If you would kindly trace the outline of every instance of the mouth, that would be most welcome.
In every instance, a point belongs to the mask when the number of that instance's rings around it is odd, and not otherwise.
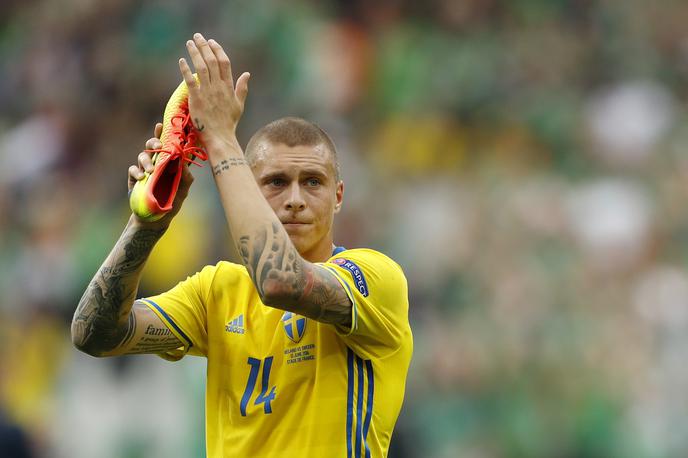
[[[286,229],[295,229],[307,226],[309,223],[302,222],[298,221],[284,221],[286,222],[282,222],[282,224],[285,228]]]

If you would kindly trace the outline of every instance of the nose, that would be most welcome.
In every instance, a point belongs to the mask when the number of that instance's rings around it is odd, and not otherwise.
[[[301,211],[305,209],[306,204],[301,191],[301,185],[297,182],[293,182],[290,186],[288,193],[289,193],[285,204],[286,209],[290,211],[295,212]]]

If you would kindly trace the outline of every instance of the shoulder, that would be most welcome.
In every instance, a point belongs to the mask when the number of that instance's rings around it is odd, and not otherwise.
[[[370,289],[383,290],[406,290],[407,281],[401,266],[388,256],[376,250],[365,248],[357,248],[343,251],[333,256],[325,263],[326,267],[344,274],[344,277],[350,277],[356,287],[363,296],[367,297]]]
[[[217,288],[226,289],[229,285],[233,288],[240,286],[252,287],[253,285],[249,274],[244,265],[226,261],[220,261],[216,264],[206,266],[196,274],[201,282],[206,288],[211,289]]]
[[[360,264],[370,268],[375,268],[395,271],[395,272],[404,276],[402,267],[390,257],[378,251],[367,248],[356,248],[343,251],[331,257],[327,262],[347,268],[347,261]]]
[[[208,272],[214,275],[222,275],[235,276],[239,277],[246,276],[250,278],[249,274],[244,265],[235,263],[228,261],[219,261],[217,264],[204,267],[203,272],[208,268]]]

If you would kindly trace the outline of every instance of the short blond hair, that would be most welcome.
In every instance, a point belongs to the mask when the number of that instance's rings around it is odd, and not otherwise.
[[[275,144],[283,144],[289,147],[300,146],[309,146],[324,145],[330,153],[332,158],[336,181],[340,181],[340,168],[336,148],[333,141],[325,131],[316,124],[302,118],[294,117],[285,117],[276,120],[262,127],[252,136],[247,145],[245,152],[246,159],[250,166],[254,165],[257,159],[257,147],[261,142],[266,141]]]

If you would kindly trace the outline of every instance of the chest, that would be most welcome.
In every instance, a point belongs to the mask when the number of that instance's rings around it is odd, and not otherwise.
[[[222,379],[225,384],[233,385],[247,383],[255,377],[259,384],[269,371],[270,379],[279,379],[286,385],[314,381],[316,377],[328,373],[333,375],[346,360],[346,348],[339,339],[333,327],[299,315],[263,305],[258,299],[254,298],[243,303],[228,304],[208,315],[208,366],[222,372]]]

